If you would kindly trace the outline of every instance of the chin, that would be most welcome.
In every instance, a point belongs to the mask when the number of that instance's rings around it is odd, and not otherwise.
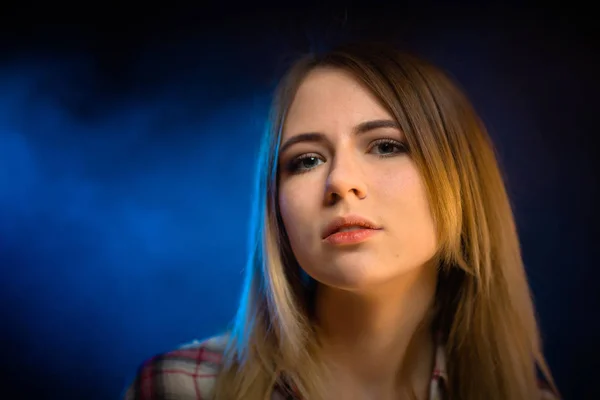
[[[384,276],[384,274],[375,274],[373,268],[367,268],[346,266],[341,270],[335,270],[325,274],[317,274],[313,275],[314,279],[326,286],[340,290],[351,291],[362,291],[386,282],[393,277],[389,276]]]
[[[405,265],[397,265],[392,269],[382,266],[378,267],[376,263],[351,263],[347,262],[342,266],[330,265],[327,270],[323,269],[316,271],[306,271],[319,283],[328,287],[351,292],[363,292],[380,289],[390,285],[394,286],[394,282],[410,276],[416,278],[414,274],[421,275],[424,269],[415,264]],[[389,265],[389,263],[384,263],[384,265]]]

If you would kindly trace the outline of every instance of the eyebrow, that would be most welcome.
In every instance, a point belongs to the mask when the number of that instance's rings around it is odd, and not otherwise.
[[[295,135],[287,140],[280,148],[280,153],[285,152],[288,148],[297,143],[304,142],[323,142],[327,140],[325,134],[318,132],[308,132]],[[353,134],[357,135],[381,128],[390,128],[400,130],[399,126],[394,120],[374,120],[363,122],[354,127]]]

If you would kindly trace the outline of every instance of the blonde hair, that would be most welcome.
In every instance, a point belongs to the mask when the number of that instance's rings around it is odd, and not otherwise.
[[[301,270],[292,253],[280,216],[278,201],[278,152],[285,116],[303,79],[315,68],[337,68],[350,73],[375,95],[397,121],[405,134],[412,159],[418,167],[424,180],[438,236],[439,277],[436,298],[437,315],[434,324],[444,337],[448,367],[448,398],[466,400],[534,399],[538,396],[536,367],[540,369],[552,388],[556,390],[550,371],[544,359],[537,320],[523,264],[514,218],[490,138],[468,99],[444,72],[423,60],[382,45],[355,45],[344,46],[320,56],[310,55],[296,61],[281,81],[275,93],[270,118],[270,124],[263,141],[256,180],[249,258],[240,308],[229,336],[229,341],[215,389],[216,399],[267,399],[282,376],[297,389],[304,399],[318,399],[322,397],[325,372],[319,360],[319,348],[308,305],[312,294],[302,282]]]

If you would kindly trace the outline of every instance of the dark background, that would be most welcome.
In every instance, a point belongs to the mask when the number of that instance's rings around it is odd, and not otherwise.
[[[493,6],[439,5],[305,6],[213,5],[179,6],[169,3],[151,6],[145,2],[138,5],[82,4],[3,4],[0,9],[0,399],[117,399],[143,359],[191,340],[206,337],[224,329],[235,311],[245,257],[252,173],[273,84],[288,61],[300,53],[351,38],[388,39],[418,53],[450,71],[463,86],[485,120],[496,143],[514,205],[525,261],[540,316],[547,357],[565,399],[600,399],[598,336],[598,181],[597,177],[598,47],[593,38],[596,16],[591,7],[563,9]]]

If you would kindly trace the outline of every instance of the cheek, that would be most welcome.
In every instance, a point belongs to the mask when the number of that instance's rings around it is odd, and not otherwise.
[[[408,198],[406,200],[407,204],[406,208],[407,212],[403,216],[407,222],[403,232],[405,236],[405,240],[411,243],[416,253],[422,253],[426,258],[433,255],[429,253],[435,252],[437,247],[437,234],[426,193],[424,188],[420,180],[416,180],[407,193]]]
[[[394,212],[401,213],[408,212],[414,202],[414,197],[418,189],[418,182],[415,181],[415,177],[411,170],[403,170],[399,173],[398,170],[389,170],[384,173],[378,174],[373,174],[371,181],[373,184],[371,190],[376,189],[377,193],[376,195],[378,203],[387,210]]]
[[[424,184],[416,169],[411,169],[395,176],[381,177],[380,194],[379,198],[385,203],[383,209],[390,210],[389,221],[393,221],[391,228],[395,230],[395,235],[400,242],[405,244],[417,251],[428,251],[436,247],[436,232]]]
[[[424,210],[428,210],[429,208],[424,185],[418,172],[414,166],[408,165],[399,172],[396,170],[385,171],[387,172],[374,177],[379,193],[378,198],[386,202],[388,206],[400,213],[404,213],[411,214],[416,212],[422,214]]]
[[[279,197],[279,203],[282,219],[289,237],[293,241],[306,229],[308,209],[307,194],[303,192],[296,187],[292,186],[284,186],[280,188]]]

